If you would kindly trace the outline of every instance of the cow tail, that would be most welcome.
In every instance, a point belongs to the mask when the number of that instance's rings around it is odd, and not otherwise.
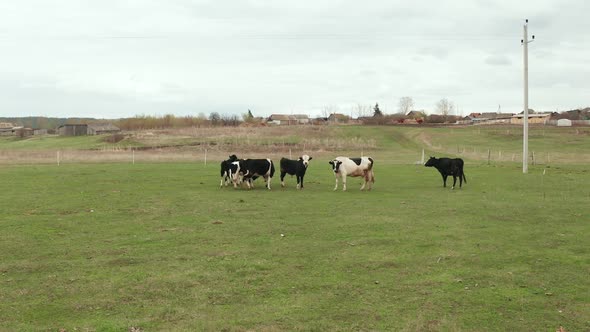
[[[369,171],[372,170],[372,169],[374,162],[372,158],[370,156],[368,159],[370,162],[370,164],[368,168]]]
[[[467,182],[466,177],[464,172],[462,171],[463,180],[466,184]]]

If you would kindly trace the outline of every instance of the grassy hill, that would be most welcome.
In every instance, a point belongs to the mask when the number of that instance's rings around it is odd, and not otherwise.
[[[295,126],[291,127],[229,128],[194,128],[129,132],[121,142],[110,143],[107,136],[60,137],[56,136],[46,136],[17,139],[13,137],[0,137],[0,149],[6,152],[0,158],[0,162],[23,162],[36,152],[66,150],[73,156],[78,150],[85,157],[93,151],[137,149],[140,160],[143,154],[157,155],[163,160],[174,161],[179,151],[190,152],[197,158],[203,159],[206,149],[210,160],[221,160],[231,152],[246,157],[266,157],[279,158],[285,155],[306,153],[320,156],[372,154],[382,160],[394,163],[413,163],[420,160],[423,148],[427,155],[457,155],[471,162],[487,162],[488,158],[494,162],[522,162],[522,128],[513,126],[430,127],[418,126]],[[580,127],[563,128],[534,126],[530,128],[529,147],[531,162],[534,153],[535,163],[547,164],[590,163],[590,151],[586,148],[590,143],[590,128]],[[103,155],[104,159],[91,160],[117,161],[116,156],[110,157]],[[84,157],[71,160],[83,161]]]

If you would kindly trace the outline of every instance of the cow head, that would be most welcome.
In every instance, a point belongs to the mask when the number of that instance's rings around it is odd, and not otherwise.
[[[234,184],[234,187],[241,183],[241,177],[240,173],[241,167],[241,161],[235,161],[230,164],[229,169],[229,174]]]
[[[428,160],[428,161],[423,165],[427,167],[432,167],[436,165],[437,160],[436,158],[431,156]]]
[[[330,165],[331,163],[334,174],[339,172],[339,168],[342,163],[343,162],[335,159],[335,160],[328,161]]]
[[[309,161],[313,158],[307,155],[301,155],[303,156],[299,157],[299,160],[303,162],[304,167],[307,168],[309,164]]]
[[[233,162],[238,160],[238,157],[234,154],[232,155],[230,155],[228,161],[229,159],[232,163]]]

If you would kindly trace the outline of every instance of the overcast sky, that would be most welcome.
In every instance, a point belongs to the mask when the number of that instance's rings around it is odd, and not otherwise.
[[[529,45],[529,107],[539,111],[561,111],[590,106],[590,3],[586,0],[554,0],[519,1],[475,0],[469,1],[321,0],[278,1],[264,0],[237,1],[205,0],[21,0],[0,2],[0,116],[44,116],[117,118],[138,115],[195,115],[212,113],[241,114],[250,109],[255,116],[267,116],[273,113],[321,115],[325,109],[358,116],[357,105],[374,105],[377,101],[385,113],[396,113],[401,96],[413,97],[415,108],[433,113],[437,102],[444,97],[455,104],[459,115],[474,112],[520,112],[523,107],[523,26],[525,18],[529,19],[529,35],[535,34],[535,41]]]

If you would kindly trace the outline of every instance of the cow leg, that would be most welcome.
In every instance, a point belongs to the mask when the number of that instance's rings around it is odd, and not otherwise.
[[[338,176],[339,175],[335,174],[335,186],[333,190],[336,191],[338,187]]]
[[[224,179],[225,181],[224,177],[222,177],[220,183],[220,188],[222,188],[224,183]]]
[[[372,188],[372,183],[374,180],[374,178],[373,171],[371,170],[367,172],[366,181],[367,182],[368,182],[368,190],[370,191]]]
[[[446,186],[447,175],[442,175],[443,179],[443,187],[447,187]]]
[[[456,175],[453,175],[453,185],[451,189],[455,189],[453,188],[455,187],[457,178]]]
[[[297,177],[298,185],[298,189],[303,189],[303,176],[299,176]]]
[[[344,175],[342,177],[343,191],[346,191],[346,183],[347,177],[348,176]]]
[[[286,172],[281,172],[280,176],[281,186],[282,187],[286,186],[285,185],[284,182],[284,178],[286,174]]]
[[[462,188],[463,176],[462,172],[459,173],[460,188]]]
[[[269,176],[267,177],[265,177],[265,179],[268,191],[269,190],[271,190],[271,179],[273,179]]]

